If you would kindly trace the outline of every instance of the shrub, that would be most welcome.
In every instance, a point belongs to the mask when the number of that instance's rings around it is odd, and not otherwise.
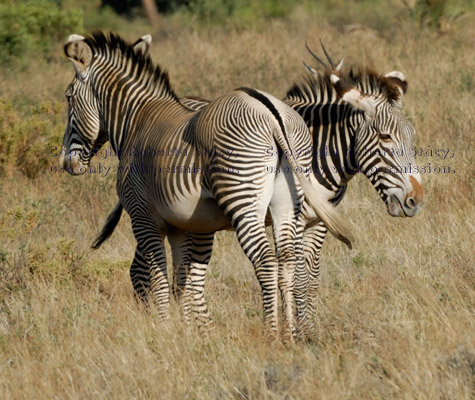
[[[16,59],[22,59],[24,54],[33,51],[48,59],[58,42],[64,42],[70,32],[82,30],[83,18],[82,11],[77,8],[65,11],[61,10],[56,3],[44,0],[26,1],[0,0],[0,63],[9,63]]]
[[[426,28],[435,29],[441,31],[445,30],[447,25],[449,25],[462,15],[469,8],[468,5],[454,1],[449,2],[448,0],[416,0],[412,6],[406,1],[406,0],[402,0],[408,10],[410,18],[418,29]]]
[[[11,102],[0,98],[0,176],[12,176],[17,169],[29,178],[34,178],[45,171],[53,159],[50,153],[51,149],[61,143],[61,139],[64,132],[64,124],[62,123],[63,103],[42,102],[39,106],[33,107],[28,115],[24,115],[14,109]]]

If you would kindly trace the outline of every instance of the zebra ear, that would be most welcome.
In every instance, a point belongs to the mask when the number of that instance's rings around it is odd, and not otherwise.
[[[68,40],[64,47],[64,51],[66,56],[71,60],[77,72],[83,72],[90,64],[92,60],[93,55],[92,50],[89,45],[85,42],[85,38],[79,35],[74,34],[69,36]]]
[[[376,112],[375,104],[373,98],[369,96],[365,96],[360,90],[348,83],[343,81],[336,74],[331,74],[330,79],[337,93],[338,97],[355,108],[360,110],[371,116],[374,116]]]
[[[402,97],[407,91],[408,85],[405,77],[403,73],[399,71],[391,71],[385,75],[385,78],[387,78],[389,83],[397,87],[400,93],[400,97]]]
[[[144,55],[148,55],[149,54],[150,44],[152,40],[151,34],[147,34],[138,39],[133,45],[133,47],[136,52],[140,52]]]

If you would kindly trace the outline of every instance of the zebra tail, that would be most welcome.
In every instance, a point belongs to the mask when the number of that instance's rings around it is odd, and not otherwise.
[[[304,195],[310,206],[313,208],[317,215],[323,222],[329,231],[339,240],[346,244],[351,250],[352,246],[351,242],[353,239],[351,234],[344,221],[340,216],[332,204],[328,200],[324,198],[323,194],[314,187],[311,182],[309,176],[305,176],[298,170],[302,171],[304,167],[303,166],[299,166],[286,136],[283,131],[277,131],[276,140],[285,154],[289,154],[288,159],[291,166],[304,192]]]
[[[318,217],[322,220],[329,231],[339,240],[346,244],[351,250],[352,246],[352,236],[343,220],[332,204],[326,199],[322,195],[312,184],[308,178],[296,173],[297,176],[300,176],[299,181],[302,186],[304,193],[306,199],[317,214]]]
[[[117,225],[120,220],[123,209],[121,202],[119,201],[109,215],[99,235],[97,236],[92,245],[91,248],[95,250],[99,248],[102,244],[104,242],[111,236]]]

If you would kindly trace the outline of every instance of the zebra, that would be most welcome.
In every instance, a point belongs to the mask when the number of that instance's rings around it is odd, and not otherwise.
[[[240,88],[217,98],[197,113],[181,103],[172,88],[167,73],[159,66],[152,63],[147,50],[151,37],[145,36],[132,45],[117,35],[96,31],[89,36],[71,35],[64,47],[65,54],[74,66],[75,74],[65,93],[68,101],[68,120],[59,162],[70,175],[84,174],[92,157],[107,140],[119,158],[117,191],[121,205],[130,216],[137,245],[133,265],[149,269],[151,296],[162,319],[169,318],[169,287],[164,241],[167,236],[172,248],[174,264],[189,264],[193,248],[195,256],[203,244],[211,243],[215,231],[234,227],[241,246],[253,265],[261,288],[266,331],[276,337],[278,330],[278,288],[282,293],[286,334],[295,335],[292,292],[296,260],[304,254],[301,245],[303,226],[301,220],[303,201],[325,224],[336,237],[350,245],[349,236],[341,219],[326,198],[317,190],[311,174],[295,173],[273,177],[265,172],[266,165],[277,167],[278,159],[264,152],[270,147],[277,147],[290,156],[280,161],[294,172],[311,169],[311,156],[294,157],[292,151],[303,152],[311,146],[310,133],[300,115],[270,94],[250,88]],[[265,218],[268,208],[272,214],[276,253],[272,250],[265,233]],[[199,276],[210,258],[206,254],[200,259],[191,259],[188,276]],[[192,306],[197,308],[202,295],[198,286],[191,294]],[[232,161],[229,156],[234,152],[237,156]]]
[[[425,201],[425,197],[420,175],[411,151],[415,136],[415,129],[403,114],[401,102],[409,86],[403,72],[393,71],[382,75],[368,68],[355,71],[351,68],[346,74],[341,72],[343,58],[336,66],[321,42],[328,64],[317,56],[306,43],[307,50],[324,68],[323,73],[306,65],[310,73],[300,83],[292,85],[283,101],[303,116],[312,134],[314,147],[313,166],[319,183],[333,193],[332,202],[336,205],[342,200],[349,182],[358,172],[364,173],[387,206],[388,214],[393,217],[413,217],[421,211]],[[297,269],[294,294],[297,305],[298,320],[308,322],[307,316],[315,314],[315,300],[319,285],[320,267],[320,254],[327,231],[323,222],[306,226],[304,234],[305,269]]]
[[[304,119],[313,134],[313,172],[317,180],[330,193],[329,200],[336,206],[343,199],[348,183],[359,171],[367,176],[387,206],[388,213],[394,217],[416,216],[424,205],[424,191],[410,149],[414,139],[414,129],[402,113],[402,98],[407,90],[407,82],[402,72],[395,71],[382,75],[368,69],[355,72],[351,69],[348,73],[341,73],[343,59],[336,67],[323,45],[322,47],[330,65],[320,59],[306,44],[307,49],[325,69],[322,73],[305,64],[311,74],[289,89],[283,101],[297,111]],[[311,335],[311,316],[315,314],[315,300],[319,285],[321,249],[328,230],[322,221],[310,218],[306,221],[303,241],[304,253],[304,262],[297,265],[294,293],[297,311],[297,320],[301,329]],[[110,236],[120,217],[120,203],[118,203],[94,244],[95,249]],[[208,100],[190,96],[180,100],[197,111],[210,104]],[[148,287],[147,271],[141,271],[143,280],[133,278],[134,287]],[[199,284],[204,286],[204,276],[200,276]]]

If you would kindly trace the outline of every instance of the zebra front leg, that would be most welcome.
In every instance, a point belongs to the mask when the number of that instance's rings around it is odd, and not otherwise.
[[[168,236],[172,249],[174,269],[174,292],[177,299],[182,301],[182,307],[186,323],[190,321],[191,311],[198,324],[199,328],[208,328],[212,322],[208,310],[204,295],[205,277],[207,268],[211,255],[214,236],[214,232],[210,233],[193,233],[175,230],[171,233]]]
[[[304,341],[308,334],[314,328],[307,312],[307,306],[308,302],[307,295],[309,283],[309,277],[308,272],[306,269],[302,246],[300,246],[294,279],[294,287],[293,292],[296,306],[297,322],[297,338]]]
[[[320,286],[320,261],[321,249],[327,233],[327,229],[321,220],[318,224],[305,230],[304,247],[305,268],[306,268],[308,276],[308,286],[306,295],[307,301],[307,307],[310,317],[314,316],[316,312],[315,302],[316,300],[318,290]]]
[[[191,292],[191,286],[190,273],[192,241],[192,233],[176,229],[168,233],[168,238],[171,246],[173,261],[173,279],[172,292],[177,302],[181,303],[184,321],[188,324],[191,320],[192,305]]]
[[[157,309],[159,317],[164,320],[169,319],[169,285],[167,273],[166,253],[163,243],[163,237],[160,237],[156,240],[149,244],[150,251],[147,249],[145,253],[145,257],[149,264],[150,268],[150,293],[154,304]]]
[[[319,259],[321,247],[327,231],[323,223],[321,222],[311,227],[305,228],[303,244],[303,261],[297,263],[294,291],[297,313],[297,321],[299,329],[299,336],[302,338],[312,339],[315,335],[315,330],[313,320],[316,311],[315,306],[316,295],[319,287],[320,281]]]
[[[147,216],[132,216],[132,223],[133,231],[138,244],[137,247],[141,250],[144,259],[149,267],[150,281],[150,289],[149,293],[161,319],[169,319],[169,285],[168,281],[166,255],[164,243],[164,235],[161,230],[157,228],[156,224],[151,224],[151,219]]]
[[[143,253],[137,244],[134,258],[129,271],[132,284],[135,294],[136,299],[139,299],[144,305],[148,305],[148,295],[150,288],[150,273],[149,266],[144,257]]]
[[[192,292],[191,285],[190,272],[191,260],[187,264],[174,262],[173,267],[173,284],[172,289],[173,295],[175,299],[181,306],[182,311],[184,320],[187,325],[191,322],[192,306]]]
[[[194,315],[199,327],[209,331],[212,324],[204,294],[206,271],[211,257],[214,238],[214,232],[201,234],[193,234],[191,255],[192,259],[189,274],[191,285],[192,293],[193,309]]]

